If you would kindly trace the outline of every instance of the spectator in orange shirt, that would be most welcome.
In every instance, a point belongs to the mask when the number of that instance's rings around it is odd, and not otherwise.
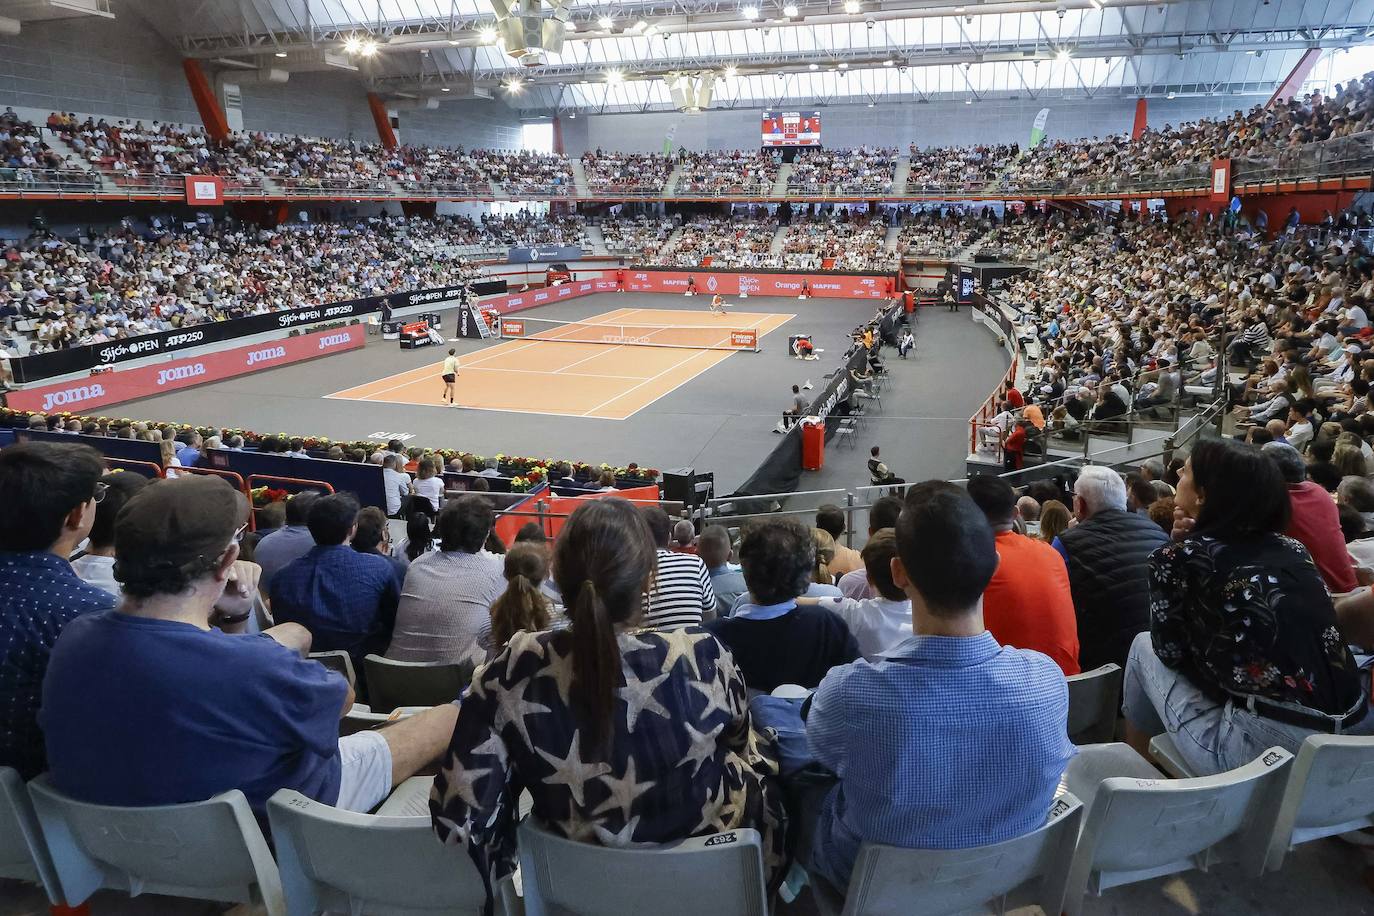
[[[983,595],[984,624],[1000,644],[1042,652],[1056,662],[1066,675],[1080,673],[1077,624],[1067,570],[1063,559],[1053,547],[1041,540],[1017,534],[1012,528],[1017,514],[1015,492],[1005,480],[991,475],[980,475],[969,479],[966,490],[985,515],[994,531],[999,564]]]
[[[1042,410],[1040,406],[1034,402],[1031,402],[1026,405],[1023,411],[1023,417],[1030,422],[1033,427],[1037,430],[1044,430],[1046,421]]]

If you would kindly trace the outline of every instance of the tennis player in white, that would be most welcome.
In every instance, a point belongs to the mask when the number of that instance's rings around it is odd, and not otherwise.
[[[446,399],[451,407],[457,406],[454,402],[455,385],[459,370],[459,363],[455,349],[449,349],[448,354],[443,363],[442,378],[444,385],[443,394],[440,401]]]
[[[713,314],[722,317],[726,317],[726,303],[721,295],[717,294],[713,296],[710,305],[710,309]]]

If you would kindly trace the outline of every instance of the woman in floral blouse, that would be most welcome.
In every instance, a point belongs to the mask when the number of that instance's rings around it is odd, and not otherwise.
[[[471,691],[463,698],[453,738],[429,802],[436,832],[446,844],[465,844],[482,874],[493,881],[512,870],[515,858],[517,809],[522,790],[533,796],[532,817],[561,836],[618,847],[663,843],[735,828],[755,828],[763,834],[765,868],[775,877],[782,866],[785,817],[777,774],[777,751],[772,736],[752,728],[743,681],[727,649],[701,627],[662,630],[639,627],[643,599],[657,563],[646,522],[629,502],[608,497],[587,503],[571,515],[554,548],[554,577],[566,602],[570,628],[514,635],[504,651],[475,672]]]
[[[1203,776],[1244,765],[1272,745],[1295,752],[1311,733],[1366,733],[1374,729],[1367,711],[1367,687],[1338,627],[1330,598],[1305,547],[1282,534],[1291,512],[1285,485],[1275,462],[1257,448],[1232,440],[1201,440],[1181,472],[1176,499],[1175,542],[1158,549],[1150,558],[1151,629],[1133,642],[1126,672],[1124,706],[1131,745],[1143,750],[1151,736],[1168,730],[1189,767]]]

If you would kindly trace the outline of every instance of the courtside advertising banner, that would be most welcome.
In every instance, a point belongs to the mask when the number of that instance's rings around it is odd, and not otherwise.
[[[485,311],[492,310],[504,314],[568,299],[600,292],[610,292],[618,289],[614,279],[595,279],[570,282],[554,287],[540,289],[483,302],[480,307]]]
[[[820,298],[845,298],[886,299],[894,294],[895,281],[892,276],[883,274],[865,275],[809,274],[778,272],[760,272],[754,273],[714,271],[632,270],[627,272],[626,287],[627,291],[683,293],[694,287],[697,294],[731,296],[763,296],[796,297],[803,294]]]
[[[355,323],[349,326],[144,366],[95,374],[88,378],[9,392],[7,397],[8,407],[22,410],[81,413],[92,409],[182,389],[363,347],[365,343],[365,327]]]

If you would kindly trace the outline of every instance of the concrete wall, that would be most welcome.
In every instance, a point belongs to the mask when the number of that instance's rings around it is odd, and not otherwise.
[[[521,142],[521,127],[517,113],[498,100],[459,100],[442,102],[437,109],[422,109],[398,112],[400,124],[398,138],[404,143],[452,146],[462,145],[469,149],[479,148],[498,149],[519,149]]]
[[[24,23],[18,36],[0,36],[0,105],[41,109],[45,115],[54,110],[98,113],[136,119],[199,123],[199,117],[182,71],[178,54],[146,21],[121,5],[114,20],[88,18]]]
[[[1046,132],[1051,139],[1072,139],[1130,131],[1134,118],[1135,100],[1117,98],[1096,100],[988,100],[967,105],[960,101],[886,103],[870,108],[864,105],[825,106],[822,110],[822,137],[833,146],[936,146],[989,142],[1026,142],[1036,113],[1044,106],[1050,109]],[[666,134],[676,124],[674,146],[693,150],[758,148],[761,112],[760,108],[729,110],[718,109],[694,115],[671,112],[589,115],[563,119],[565,149],[573,156],[598,147],[640,152],[661,152]],[[1149,100],[1149,122],[1152,127],[1217,116],[1265,102],[1267,97],[1221,96],[1212,98],[1158,99]]]

